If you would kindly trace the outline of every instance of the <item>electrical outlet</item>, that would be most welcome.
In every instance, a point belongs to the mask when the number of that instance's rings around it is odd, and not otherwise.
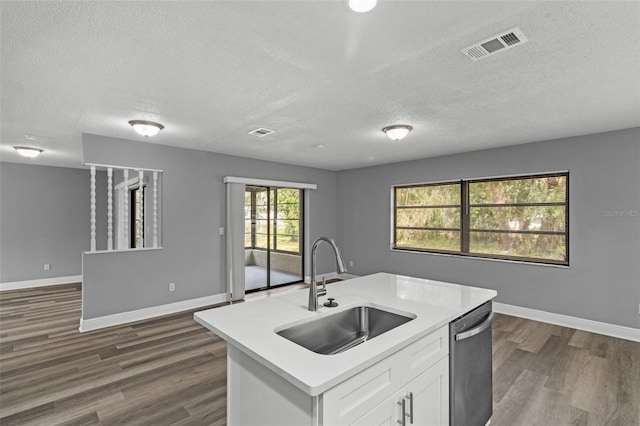
[[[224,227],[220,227],[219,230],[219,235],[222,236],[225,234],[225,229]]]
[[[350,260],[349,263],[349,267],[353,267],[354,264],[352,260]]]
[[[47,264],[49,263],[45,264],[44,265],[44,269],[45,271],[49,271],[51,267],[51,264]]]
[[[171,282],[170,284],[169,282],[169,290],[170,292],[174,292],[175,290],[175,283]]]

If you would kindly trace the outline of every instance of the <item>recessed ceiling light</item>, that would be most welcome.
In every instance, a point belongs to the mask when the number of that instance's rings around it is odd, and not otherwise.
[[[383,128],[382,130],[390,139],[395,140],[400,140],[407,136],[408,133],[412,130],[412,126],[408,125],[394,125]]]
[[[315,145],[315,148],[319,149],[323,149],[324,147],[324,145],[322,144],[319,144]]]
[[[36,136],[30,134],[26,134],[24,135],[25,139],[30,140],[36,140]]]
[[[147,137],[156,135],[156,134],[165,127],[161,124],[156,122],[144,120],[130,120],[129,123],[137,133],[143,136]]]
[[[38,148],[29,147],[17,146],[12,147],[22,156],[24,157],[31,158],[37,157],[39,154],[43,152],[43,150]]]
[[[349,6],[353,11],[361,13],[371,11],[376,5],[378,0],[349,0],[348,2]]]

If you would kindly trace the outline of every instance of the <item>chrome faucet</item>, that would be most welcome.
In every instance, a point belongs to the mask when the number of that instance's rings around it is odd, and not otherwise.
[[[328,243],[332,248],[336,258],[337,272],[342,273],[346,272],[344,261],[334,240],[328,237],[318,237],[313,244],[311,251],[311,281],[309,289],[309,302],[308,307],[309,311],[317,311],[318,307],[318,298],[326,294],[325,279],[323,277],[322,288],[318,289],[316,281],[316,255],[319,244],[323,241]]]

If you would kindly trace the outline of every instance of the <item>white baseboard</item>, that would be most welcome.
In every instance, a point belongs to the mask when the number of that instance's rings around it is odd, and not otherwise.
[[[497,313],[520,317],[576,329],[633,341],[640,342],[640,329],[612,324],[575,317],[506,304],[494,302],[493,309]]]
[[[30,280],[11,282],[0,283],[0,291],[16,290],[56,285],[68,284],[82,282],[82,275],[78,275],[76,276],[72,276],[48,278],[42,279]]]
[[[216,295],[209,296],[157,306],[94,318],[80,320],[79,332],[85,332],[115,326],[180,312],[193,309],[223,303],[228,300],[228,295],[225,293]]]

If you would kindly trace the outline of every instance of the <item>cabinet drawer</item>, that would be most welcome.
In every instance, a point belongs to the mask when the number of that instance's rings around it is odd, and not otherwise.
[[[401,377],[402,371],[401,364],[402,354],[398,352],[341,383],[323,394],[323,425],[350,425],[389,397],[401,387]]]
[[[449,353],[449,327],[447,323],[439,329],[427,336],[417,341],[405,348],[401,351],[402,361],[402,384],[403,386],[412,380],[430,367],[440,359]]]

